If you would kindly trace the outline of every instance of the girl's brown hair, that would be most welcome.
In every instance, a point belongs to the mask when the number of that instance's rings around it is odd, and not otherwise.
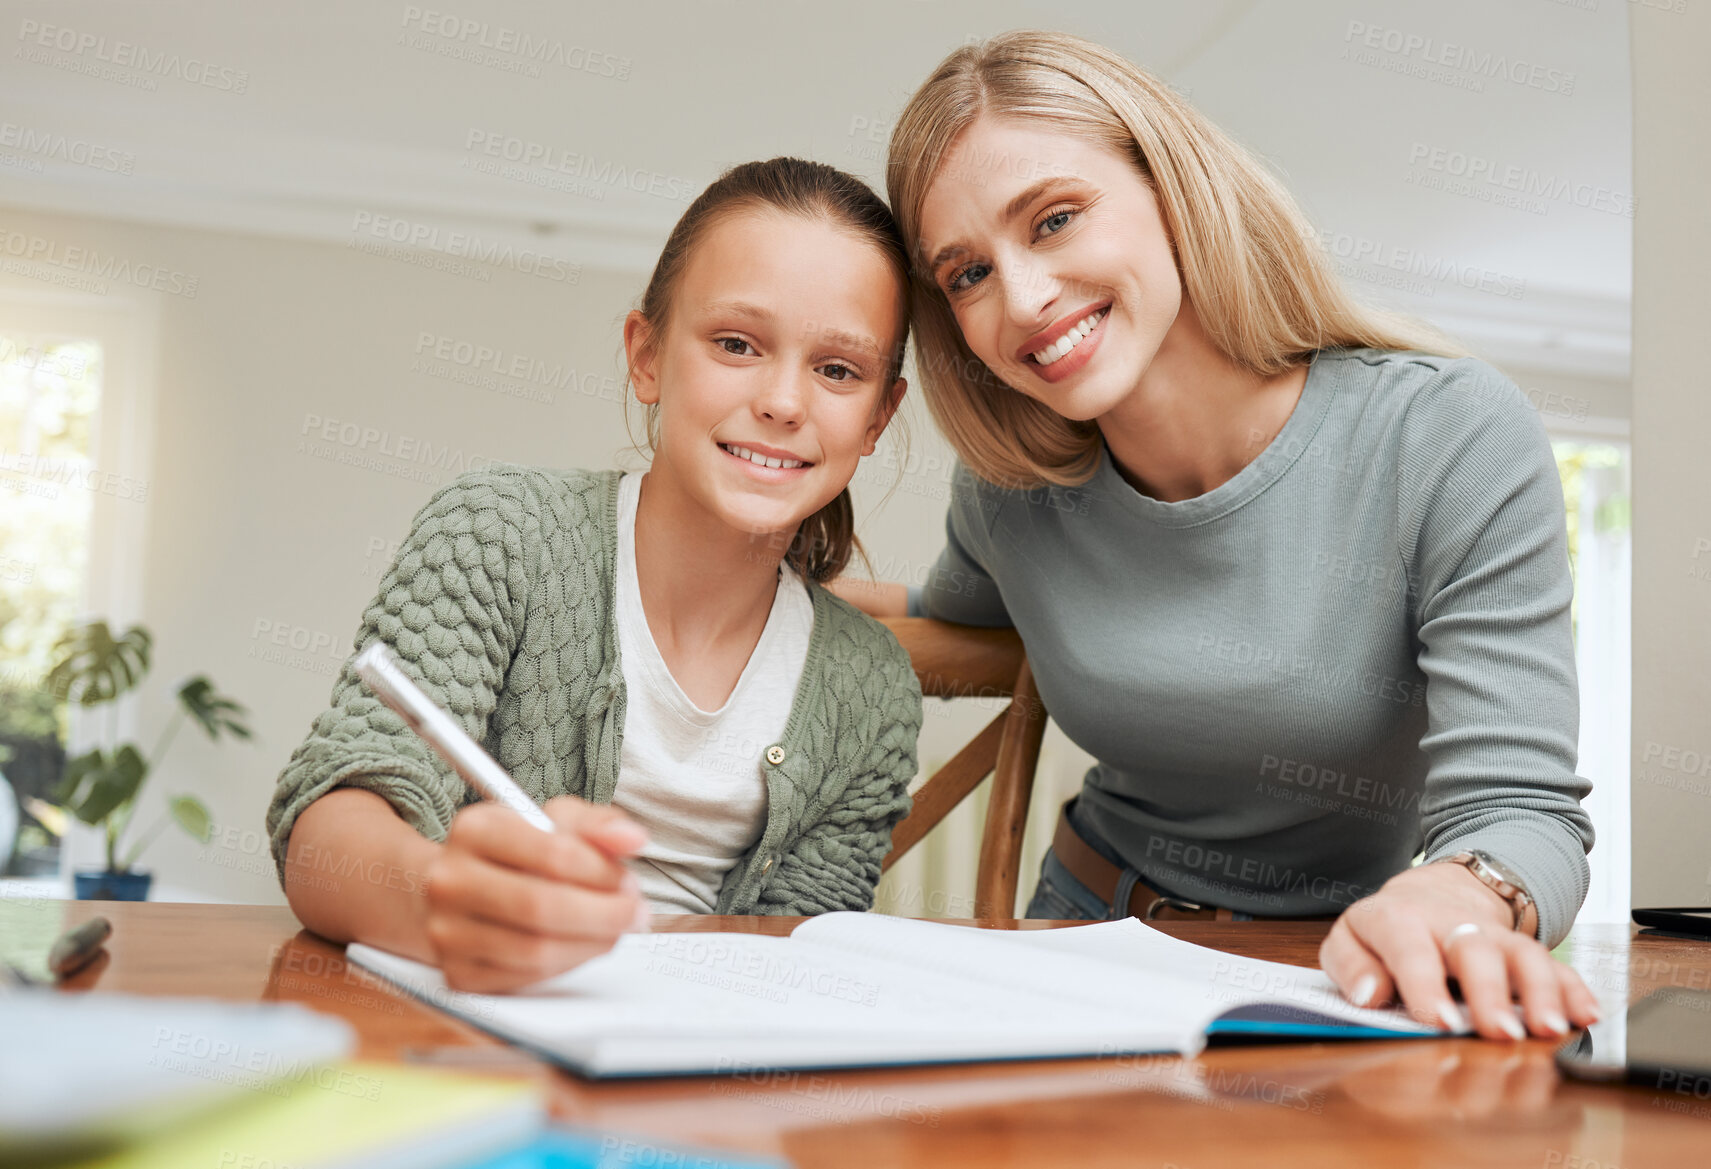
[[[649,326],[640,351],[644,360],[652,357],[670,326],[675,291],[695,246],[707,231],[731,214],[748,209],[769,208],[811,219],[816,218],[847,230],[879,250],[898,281],[901,302],[895,344],[887,364],[880,402],[900,375],[907,338],[910,303],[909,261],[898,225],[883,201],[861,179],[825,164],[789,157],[744,163],[727,170],[694,200],[670,233],[638,307]],[[806,578],[820,583],[837,577],[861,547],[855,533],[853,505],[847,486],[836,498],[800,523],[784,555],[785,562]],[[650,405],[644,421],[647,451],[658,447],[658,405]]]
[[[1061,134],[1080,137],[1131,161],[1157,198],[1187,296],[1213,344],[1232,362],[1259,375],[1275,375],[1303,362],[1317,349],[1338,346],[1425,350],[1454,357],[1461,352],[1448,338],[1416,322],[1361,306],[1343,290],[1309,223],[1284,188],[1257,160],[1163,83],[1118,54],[1077,36],[1047,31],[1016,31],[954,50],[914,94],[895,124],[887,165],[887,191],[909,247],[919,250],[922,203],[956,139],[982,115],[1039,120]],[[1071,421],[1006,385],[968,349],[942,290],[922,265],[913,272],[917,368],[933,418],[973,473],[999,486],[1077,485],[1096,470],[1102,439],[1095,423]]]

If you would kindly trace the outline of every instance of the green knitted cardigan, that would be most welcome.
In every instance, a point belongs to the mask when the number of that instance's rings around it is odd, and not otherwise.
[[[356,653],[377,637],[392,646],[413,679],[460,722],[537,802],[565,793],[608,804],[618,779],[626,697],[614,616],[618,472],[560,471],[495,463],[438,489],[419,514],[356,632]],[[782,737],[761,754],[769,803],[761,839],[731,868],[719,891],[717,913],[800,915],[870,908],[893,825],[908,812],[922,708],[919,687],[906,653],[887,629],[821,587],[811,584],[814,619],[804,670]],[[315,799],[340,785],[377,791],[423,836],[442,842],[454,812],[476,798],[462,779],[354,676],[351,655],[340,671],[330,702],[280,774],[266,821],[283,886],[285,852],[295,818]]]

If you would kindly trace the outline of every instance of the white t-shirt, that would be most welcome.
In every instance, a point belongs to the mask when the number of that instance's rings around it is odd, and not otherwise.
[[[680,689],[655,645],[642,605],[635,556],[635,527],[642,474],[625,474],[619,484],[615,607],[623,678],[627,696],[619,774],[612,803],[648,830],[650,841],[633,866],[651,910],[657,913],[705,913],[713,911],[724,876],[761,836],[767,815],[767,795],[762,767],[763,752],[783,735],[805,663],[814,620],[812,599],[801,576],[782,565],[773,604],[763,632],[731,695],[719,710],[703,711]]]

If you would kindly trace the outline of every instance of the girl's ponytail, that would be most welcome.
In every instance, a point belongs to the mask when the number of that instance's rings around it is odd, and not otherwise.
[[[821,584],[840,575],[853,555],[865,555],[855,534],[854,510],[850,492],[847,486],[837,497],[801,522],[785,556],[785,563],[805,578]]]

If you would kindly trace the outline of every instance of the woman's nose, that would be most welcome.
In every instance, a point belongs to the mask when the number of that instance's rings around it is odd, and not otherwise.
[[[1049,321],[1049,309],[1056,301],[1059,291],[1059,282],[1051,273],[1036,263],[1023,262],[1010,267],[1003,277],[1004,296],[1007,314],[1016,325],[1026,328],[1037,328]]]

